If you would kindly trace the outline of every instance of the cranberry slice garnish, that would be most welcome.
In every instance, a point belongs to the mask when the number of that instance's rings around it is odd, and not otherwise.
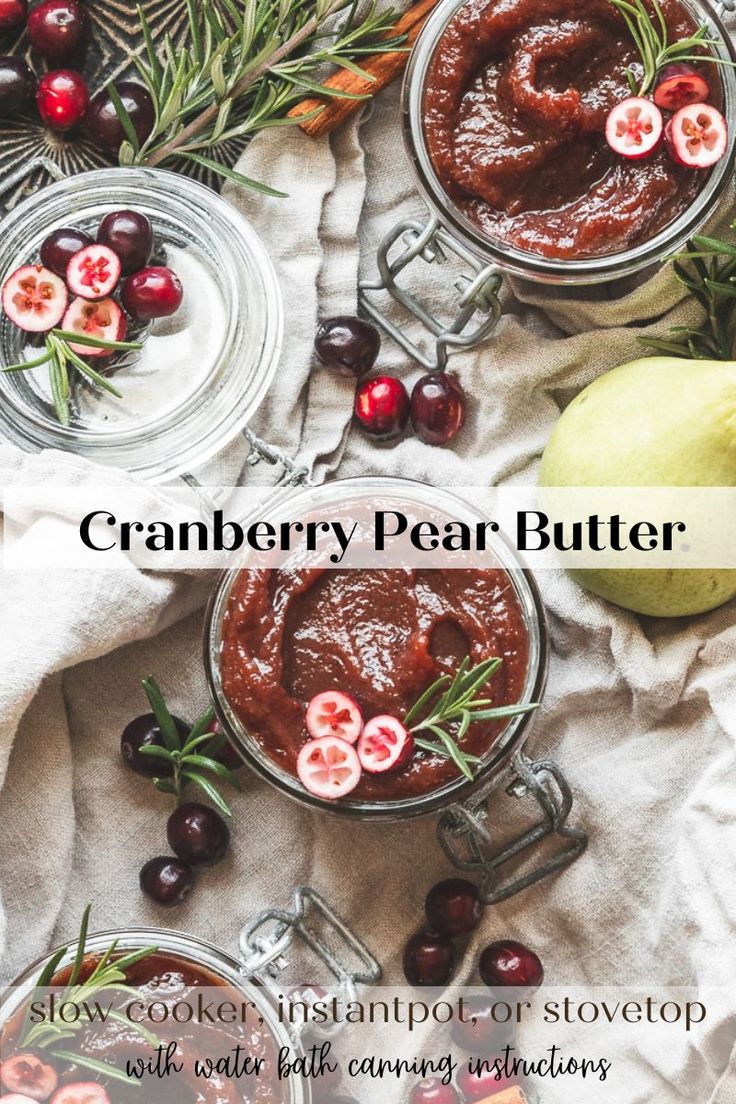
[[[606,127],[606,138],[611,148],[620,155],[628,159],[637,160],[651,155],[660,143],[664,129],[664,121],[658,106],[643,97],[630,97],[615,106],[608,116]]]
[[[106,1090],[100,1085],[93,1082],[72,1082],[59,1088],[52,1098],[51,1104],[110,1104],[110,1098]]]
[[[654,102],[660,108],[674,113],[688,105],[706,102],[710,95],[709,86],[704,77],[686,63],[673,63],[665,68],[660,75],[654,95]]]
[[[27,265],[17,270],[8,278],[3,287],[2,296],[3,309],[11,321],[22,330],[29,332],[45,332],[57,326],[62,319],[67,308],[68,294],[64,282],[50,270],[40,265]]]
[[[393,716],[382,715],[372,719],[366,723],[358,743],[358,755],[363,769],[372,774],[383,773],[398,769],[408,762],[414,751],[414,739],[401,722]]]
[[[312,795],[328,800],[335,800],[346,796],[357,787],[362,771],[360,761],[354,747],[346,741],[335,736],[327,736],[309,741],[301,750],[297,759],[297,774],[305,789]]]
[[[106,341],[123,341],[127,331],[127,322],[123,313],[116,301],[112,297],[94,302],[77,296],[71,303],[63,318],[62,327],[65,331]],[[110,356],[114,350],[80,344],[70,343],[70,348],[79,355],[85,357],[99,357]]]
[[[56,1089],[58,1084],[58,1077],[54,1067],[41,1061],[39,1057],[32,1053],[22,1053],[9,1057],[0,1063],[0,1084],[12,1093],[17,1093],[36,1101],[46,1101]]]
[[[352,744],[356,743],[363,729],[363,718],[357,702],[347,694],[336,690],[320,693],[310,700],[306,713],[305,723],[310,736],[317,739],[327,736],[336,736]]]
[[[709,169],[719,162],[726,153],[728,142],[728,126],[724,117],[712,106],[703,103],[686,106],[676,113],[667,125],[665,136],[668,150],[673,159],[680,165],[695,169]]]
[[[109,247],[99,244],[93,244],[84,248],[72,257],[69,263],[66,276],[68,287],[76,295],[89,300],[99,300],[109,297],[120,280],[122,268],[118,256]]]

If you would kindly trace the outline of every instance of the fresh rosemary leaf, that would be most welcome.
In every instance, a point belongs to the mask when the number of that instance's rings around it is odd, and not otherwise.
[[[213,784],[203,776],[195,772],[183,770],[182,775],[188,781],[200,787],[212,803],[224,816],[231,817],[232,811]]]
[[[181,151],[180,156],[206,168],[220,176],[251,189],[276,198],[287,198],[287,193],[276,190],[267,185],[249,178],[224,164],[202,155],[189,151]]]
[[[151,708],[161,732],[165,746],[170,752],[181,750],[181,740],[176,726],[158,685],[151,676],[143,680],[142,684],[149,701]]]
[[[73,986],[77,984],[81,973],[82,966],[84,961],[89,922],[91,910],[91,905],[87,905],[83,914],[78,939],[76,955],[71,975],[70,974],[69,985]]]
[[[440,691],[451,679],[449,675],[443,675],[422,694],[406,715],[404,721],[405,726],[411,724],[415,717],[419,715],[424,707],[439,694]]]
[[[233,773],[226,767],[222,764],[214,760],[204,756],[196,754],[190,754],[183,759],[186,766],[192,765],[208,771],[227,782],[239,792],[242,788],[239,781]]]
[[[139,1079],[128,1077],[124,1072],[109,1064],[92,1058],[84,1054],[54,1048],[52,1053],[56,1058],[76,1064],[109,1078],[123,1082],[129,1085],[134,1085],[140,1088],[141,1084]]]
[[[191,741],[198,740],[202,736],[210,733],[211,727],[215,719],[215,711],[211,706],[200,716],[192,727],[185,747],[185,752]]]
[[[163,759],[170,763],[172,759],[172,753],[166,748],[151,744],[152,745],[143,745],[138,749],[141,754]]]

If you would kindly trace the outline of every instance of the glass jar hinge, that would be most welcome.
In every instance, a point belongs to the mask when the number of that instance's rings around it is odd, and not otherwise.
[[[551,761],[531,761],[519,753],[513,761],[514,778],[505,791],[510,796],[520,800],[529,794],[542,810],[543,816],[517,838],[496,847],[488,820],[487,799],[455,806],[442,816],[438,825],[438,838],[442,849],[455,867],[481,877],[481,897],[485,904],[499,903],[536,884],[551,875],[566,868],[585,852],[588,844],[587,833],[566,823],[574,805],[571,790],[560,769]],[[505,877],[503,867],[512,860],[528,858],[545,841],[559,841],[556,851],[526,872]]]
[[[380,244],[377,254],[378,279],[359,282],[359,301],[363,310],[410,355],[428,371],[444,370],[450,352],[475,347],[491,333],[500,318],[501,306],[498,296],[501,280],[495,265],[483,265],[472,253],[445,231],[437,219],[431,219],[425,224],[417,220],[405,220],[396,225]],[[469,267],[473,275],[460,275],[454,283],[460,296],[458,312],[449,324],[439,319],[417,298],[398,284],[397,278],[405,268],[418,258],[429,264],[444,264],[450,254]],[[415,342],[373,302],[372,294],[386,292],[426,328],[434,338],[434,343],[427,352]],[[391,252],[399,242],[402,250],[392,257]],[[470,326],[475,316],[478,320],[475,326]]]

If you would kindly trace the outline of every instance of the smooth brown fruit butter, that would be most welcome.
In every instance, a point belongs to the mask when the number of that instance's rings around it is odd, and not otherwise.
[[[647,159],[636,161],[621,158],[606,144],[605,119],[615,104],[632,95],[626,76],[627,67],[642,73],[641,59],[621,16],[607,0],[470,0],[460,7],[441,36],[427,73],[423,106],[424,131],[429,154],[441,186],[457,208],[489,238],[543,258],[576,260],[614,255],[646,242],[684,213],[699,194],[708,174],[675,165],[663,145]],[[679,0],[660,0],[671,43],[692,34],[698,26]],[[722,107],[722,90],[715,65],[703,65],[715,106]]]
[[[309,738],[304,721],[307,702],[316,694],[337,688],[356,699],[366,720],[387,713],[402,719],[426,689],[444,673],[453,673],[467,654],[474,663],[496,656],[504,661],[489,683],[487,696],[498,706],[518,703],[523,692],[528,669],[529,635],[513,583],[503,568],[474,569],[307,570],[302,572],[241,570],[230,594],[222,624],[221,671],[224,694],[250,736],[278,766],[295,776],[297,755]],[[388,802],[429,794],[460,777],[456,765],[438,755],[417,751],[407,765],[389,774],[363,774],[350,800]],[[505,722],[476,722],[469,729],[462,746],[466,753],[482,757],[490,750]]]

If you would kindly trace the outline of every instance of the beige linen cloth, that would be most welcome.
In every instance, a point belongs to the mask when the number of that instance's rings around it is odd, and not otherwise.
[[[6,980],[50,946],[74,935],[84,903],[92,902],[95,928],[169,924],[234,949],[243,920],[265,905],[288,906],[294,884],[309,883],[325,894],[379,955],[389,980],[399,980],[402,941],[419,924],[424,893],[449,870],[429,822],[369,827],[309,814],[249,774],[235,805],[234,847],[223,865],[203,875],[194,894],[179,911],[166,915],[138,894],[137,873],[144,860],[165,850],[166,800],[124,768],[117,753],[120,734],[128,720],[145,709],[139,678],[154,673],[177,713],[191,718],[206,702],[200,643],[203,606],[213,577],[49,572],[46,576],[4,573],[1,584],[0,685],[0,948]],[[736,606],[686,621],[641,620],[585,594],[563,576],[548,572],[540,579],[552,628],[552,666],[545,706],[533,729],[528,753],[559,761],[576,791],[575,819],[591,833],[589,853],[567,872],[488,912],[462,963],[458,980],[471,982],[478,949],[493,938],[509,935],[534,947],[545,962],[550,985],[716,987],[736,980]],[[534,481],[539,456],[561,409],[578,390],[606,370],[641,353],[635,337],[695,315],[667,270],[626,295],[566,297],[520,285],[504,290],[504,319],[486,346],[452,361],[469,397],[469,422],[454,446],[438,452],[412,438],[377,446],[349,427],[351,387],[313,366],[310,349],[318,318],[356,309],[357,275],[373,272],[376,244],[398,218],[423,213],[400,145],[397,89],[329,142],[282,130],[259,137],[243,158],[242,170],[290,193],[282,202],[228,188],[227,197],[253,220],[277,263],[286,309],[285,350],[274,384],[253,426],[259,434],[309,464],[315,478],[384,473],[455,485]],[[633,1075],[620,1088],[617,1104],[734,1104],[736,1071],[726,1067],[736,1031],[736,1015],[724,1015],[691,1042],[662,1049],[642,1043]],[[99,471],[66,455],[24,456],[5,444],[0,449],[1,482],[101,480]],[[235,444],[201,475],[213,483],[236,481],[248,450]],[[418,374],[386,340],[379,365],[412,381]],[[423,290],[438,301],[445,291],[431,277]],[[733,208],[733,192],[721,210],[721,226]]]

